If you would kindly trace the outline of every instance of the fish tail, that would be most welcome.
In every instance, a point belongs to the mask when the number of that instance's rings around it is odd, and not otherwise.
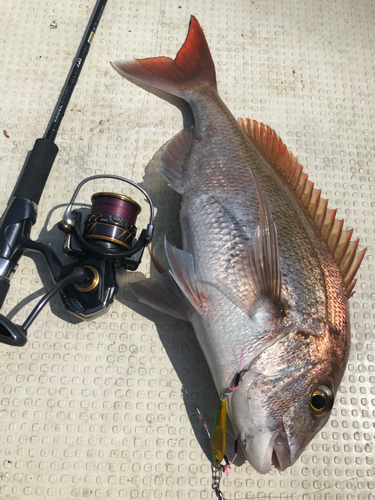
[[[189,29],[187,37],[183,45],[174,60],[168,57],[160,57],[143,59],[111,61],[111,65],[121,76],[129,77],[179,97],[184,98],[195,85],[209,85],[216,88],[217,84],[214,64],[210,52],[204,33],[199,23],[195,17],[191,16]]]

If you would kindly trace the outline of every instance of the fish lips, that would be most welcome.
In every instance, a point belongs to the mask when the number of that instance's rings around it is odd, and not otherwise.
[[[291,465],[291,456],[288,441],[286,434],[284,430],[280,430],[273,435],[270,443],[270,447],[272,447],[272,451],[271,464],[281,471],[283,471]]]
[[[282,429],[268,434],[264,433],[256,438],[256,448],[262,451],[262,453],[254,453],[254,442],[245,439],[241,441],[242,448],[249,462],[256,471],[263,474],[270,472],[272,465],[282,472],[291,465],[290,451],[287,438],[285,433]]]
[[[263,414],[261,404],[257,408],[258,411],[251,412],[249,407],[248,384],[240,384],[228,397],[228,412],[236,434],[246,457],[253,468],[258,472],[264,474],[269,473],[273,465],[282,472],[291,465],[294,461],[291,453],[287,435],[283,427],[276,429],[270,429],[264,425],[265,415]],[[248,379],[253,378],[251,372],[246,373]]]

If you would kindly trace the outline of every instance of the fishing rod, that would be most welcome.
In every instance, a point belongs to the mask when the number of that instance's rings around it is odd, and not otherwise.
[[[64,265],[49,246],[31,239],[30,232],[36,221],[38,204],[58,151],[58,147],[54,142],[72,94],[91,46],[107,1],[97,0],[79,47],[43,137],[36,140],[33,149],[29,152],[6,209],[0,221],[0,308],[2,307],[10,287],[10,281],[23,254],[30,251],[41,253],[45,258],[56,285],[44,295],[22,326],[15,324],[0,313],[0,342],[15,346],[23,346],[27,341],[27,329],[55,293],[59,292],[65,308],[74,315],[82,319],[89,320],[104,313],[113,301],[117,290],[115,268],[120,266],[127,270],[136,270],[141,260],[144,249],[152,239],[154,210],[151,199],[145,191],[135,183],[123,177],[112,175],[97,175],[87,178],[78,185],[58,227],[64,234],[63,252],[75,262]],[[82,227],[82,212],[73,209],[73,205],[82,186],[87,182],[101,178],[110,178],[133,186],[144,195],[150,211],[149,223],[136,240],[136,219],[142,209],[133,199],[121,194],[104,192],[93,194],[91,210]]]

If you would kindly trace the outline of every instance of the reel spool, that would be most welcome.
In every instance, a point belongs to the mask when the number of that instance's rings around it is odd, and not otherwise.
[[[85,221],[83,236],[85,240],[100,246],[104,248],[116,250],[124,249],[131,249],[136,235],[137,228],[135,225],[137,218],[141,211],[141,207],[132,198],[116,193],[101,192],[91,195],[92,206],[90,212]]]
[[[152,202],[146,191],[134,182],[123,177],[108,174],[89,176],[78,185],[66,210],[63,217],[58,226],[60,230],[66,233],[64,252],[69,256],[74,257],[74,253],[78,257],[85,253],[94,254],[105,260],[117,260],[128,269],[135,270],[129,259],[134,262],[134,255],[145,247],[152,240],[154,211]],[[150,209],[150,218],[146,229],[142,230],[139,240],[135,239],[137,229],[135,225],[137,218],[141,211],[139,204],[129,197],[121,194],[106,192],[95,193],[91,198],[92,203],[90,214],[86,217],[84,230],[81,234],[81,212],[73,209],[73,205],[83,185],[90,181],[104,178],[114,179],[131,185],[141,192],[145,197]],[[72,239],[78,246],[78,251],[72,247]]]

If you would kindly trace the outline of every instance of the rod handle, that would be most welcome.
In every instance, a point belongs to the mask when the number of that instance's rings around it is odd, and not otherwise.
[[[28,155],[14,190],[13,197],[22,197],[30,200],[34,202],[38,205],[40,199],[44,188],[58,151],[57,145],[49,139],[41,138],[36,140],[33,148]]]

